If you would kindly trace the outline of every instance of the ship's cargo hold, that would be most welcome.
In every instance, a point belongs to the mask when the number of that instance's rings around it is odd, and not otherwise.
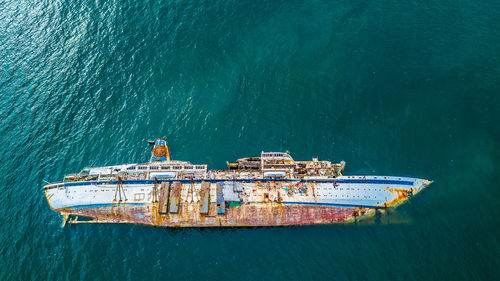
[[[171,214],[178,214],[179,212],[180,195],[181,191],[181,183],[177,181],[172,184],[169,201],[170,202],[169,209]]]
[[[222,189],[222,193],[225,201],[240,201],[239,195],[240,194],[238,193],[243,191],[243,187],[240,183],[236,183],[235,181],[228,182],[230,181],[228,181],[224,182],[216,183],[218,184],[216,185]]]
[[[220,215],[224,215],[226,211],[226,206],[224,198],[223,189],[223,185],[219,183],[217,185],[217,214]]]
[[[168,210],[168,203],[170,187],[170,182],[164,182],[161,184],[160,193],[160,194],[158,202],[158,209],[159,213],[163,214],[167,214]]]
[[[376,210],[385,210],[403,203],[429,185],[431,181],[415,178],[373,175],[342,176],[346,162],[334,163],[314,158],[310,161],[295,161],[287,152],[261,152],[260,157],[239,158],[235,163],[227,163],[228,170],[209,170],[206,165],[193,164],[186,161],[171,160],[166,141],[156,139],[149,163],[86,168],[79,173],[66,176],[63,181],[44,186],[46,198],[51,208],[62,214],[65,219],[63,223],[133,223],[175,227],[263,226],[321,224],[355,222],[375,214]]]
[[[200,198],[200,214],[203,215],[208,215],[209,211],[209,206],[210,200],[209,202],[210,188],[210,183],[205,181],[201,183]]]

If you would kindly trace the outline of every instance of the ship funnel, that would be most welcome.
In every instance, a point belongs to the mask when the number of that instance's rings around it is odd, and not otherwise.
[[[148,143],[153,144],[155,144],[154,145],[150,161],[150,163],[154,162],[163,161],[170,161],[170,158],[168,146],[166,141],[161,139],[158,139],[154,141],[148,141]]]

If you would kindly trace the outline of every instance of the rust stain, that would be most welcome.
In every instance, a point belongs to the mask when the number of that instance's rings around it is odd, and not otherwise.
[[[228,208],[225,215],[208,216],[199,214],[199,204],[181,204],[178,214],[161,214],[157,212],[157,206],[129,205],[122,204],[119,206],[72,209],[60,209],[59,212],[79,216],[93,218],[99,222],[120,223],[130,223],[151,225],[173,227],[201,227],[224,226],[263,226],[294,225],[325,224],[343,222],[354,217],[353,209],[349,208],[292,204],[270,203],[253,203],[249,204],[243,204],[238,207],[234,207]]]
[[[409,192],[412,192],[412,189],[408,190],[409,189],[396,188],[386,187],[385,190],[389,191],[392,195],[396,195],[396,197],[392,200],[382,205],[384,207],[391,207],[395,206],[399,204],[408,198],[409,194]]]

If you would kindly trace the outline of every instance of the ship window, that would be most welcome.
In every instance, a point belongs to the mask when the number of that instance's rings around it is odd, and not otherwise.
[[[153,170],[158,170],[159,167],[157,166],[151,166],[150,169]]]
[[[148,168],[145,166],[139,166],[138,169],[141,170],[145,170]]]
[[[128,167],[127,170],[136,170],[136,167],[134,166],[130,167]]]
[[[189,170],[194,168],[192,167],[194,166],[184,166],[184,169],[189,169]]]
[[[183,168],[180,166],[173,166],[174,171],[175,170],[179,170]]]
[[[168,166],[162,166],[161,168],[165,170],[169,170],[171,168]]]
[[[204,166],[196,166],[196,169],[204,169]]]

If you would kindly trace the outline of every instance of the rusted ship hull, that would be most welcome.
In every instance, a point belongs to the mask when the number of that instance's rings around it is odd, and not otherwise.
[[[331,206],[322,206],[295,204],[267,203],[253,203],[228,209],[224,216],[217,215],[209,216],[199,215],[199,204],[190,204],[182,205],[178,214],[159,214],[156,204],[150,205],[116,204],[112,206],[81,208],[69,208],[56,210],[61,213],[94,219],[90,221],[72,218],[69,223],[85,222],[106,223],[128,223],[169,227],[237,227],[260,226],[277,226],[327,224],[347,222],[354,219],[355,215],[361,215],[357,209]]]

